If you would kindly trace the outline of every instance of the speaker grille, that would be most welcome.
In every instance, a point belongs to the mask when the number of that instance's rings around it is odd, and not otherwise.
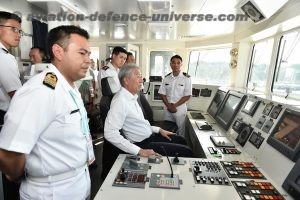
[[[250,19],[256,23],[264,19],[265,19],[265,18],[261,12],[251,3],[253,2],[248,1],[248,2],[244,4],[241,8]]]

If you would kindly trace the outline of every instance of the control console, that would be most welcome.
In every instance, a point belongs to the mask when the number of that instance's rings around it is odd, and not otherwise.
[[[256,168],[252,162],[233,161],[221,161],[221,163],[226,173],[227,173],[228,177],[233,178],[252,179],[265,179],[264,175]]]
[[[219,163],[219,162],[203,160],[194,160],[196,161],[191,161],[191,169],[194,177],[195,183],[200,184],[220,185],[231,185],[230,181],[229,180],[224,171]]]
[[[145,184],[147,180],[147,174],[149,167],[149,165],[144,163],[137,163],[137,161],[132,159],[131,158],[127,156],[122,165],[122,166],[113,182],[113,186],[123,187],[140,188],[145,188]]]
[[[277,200],[284,200],[283,196],[279,193],[271,183],[267,182],[259,182],[255,181],[251,180],[253,181],[232,181],[232,183],[240,196],[243,200],[268,200],[266,199],[272,200],[270,199]]]

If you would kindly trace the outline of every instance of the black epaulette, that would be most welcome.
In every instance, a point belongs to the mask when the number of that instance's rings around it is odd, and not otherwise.
[[[102,69],[106,71],[106,70],[110,68],[107,66],[103,66]]]
[[[183,72],[183,75],[187,77],[188,78],[190,78],[190,75],[186,74],[188,73]]]
[[[171,75],[172,72],[171,72],[164,77],[166,77],[170,75]]]
[[[4,49],[6,48],[1,48],[4,52],[8,54],[9,53],[8,50]]]
[[[44,81],[43,79],[43,84],[48,87],[52,89],[55,89],[56,85],[58,80],[56,75],[52,72],[48,72],[45,76]]]

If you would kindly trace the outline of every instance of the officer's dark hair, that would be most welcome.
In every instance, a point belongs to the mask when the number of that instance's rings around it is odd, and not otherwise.
[[[175,55],[171,57],[170,61],[171,61],[176,58],[181,60],[182,63],[182,57],[178,55]]]
[[[114,48],[112,52],[112,55],[118,55],[119,53],[123,53],[127,54],[127,51],[123,48],[119,46],[118,46],[114,47]]]
[[[15,14],[3,11],[0,11],[0,24],[4,24],[7,20],[12,19],[18,21],[20,23],[22,22],[21,18],[17,15]]]
[[[127,56],[126,61],[126,63],[129,58],[129,56],[133,56],[132,52],[127,52]]]
[[[42,48],[37,46],[33,46],[31,49],[31,50],[34,49],[38,49],[40,54],[43,59],[44,59],[45,55],[45,50]]]
[[[139,68],[136,64],[132,63],[128,64],[124,64],[126,65],[122,66],[118,74],[118,77],[120,81],[121,86],[124,86],[125,85],[124,78],[127,77],[131,77],[132,75],[133,70],[135,69],[139,69]]]
[[[132,52],[127,52],[127,57],[132,56],[133,56]]]
[[[87,31],[79,27],[71,25],[65,26],[66,25],[62,25],[52,29],[48,34],[48,45],[47,43],[48,50],[50,54],[50,59],[52,60],[54,59],[54,55],[52,51],[52,46],[55,44],[57,44],[63,48],[65,48],[68,44],[70,37],[71,34],[77,34],[87,39],[89,39],[89,35]]]

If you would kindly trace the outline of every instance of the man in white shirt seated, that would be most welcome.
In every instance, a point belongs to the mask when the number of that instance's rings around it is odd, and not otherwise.
[[[104,134],[105,139],[121,150],[127,153],[147,157],[151,155],[157,155],[164,154],[165,150],[160,146],[164,146],[170,156],[175,156],[175,155],[191,157],[192,153],[186,145],[184,138],[175,135],[175,133],[170,132],[155,126],[150,125],[149,121],[145,120],[140,106],[137,101],[138,96],[137,94],[140,90],[141,83],[143,81],[139,67],[134,64],[127,64],[121,68],[118,76],[122,87],[116,94],[113,99],[107,117],[105,121]],[[124,137],[121,135],[119,130],[123,130]]]

